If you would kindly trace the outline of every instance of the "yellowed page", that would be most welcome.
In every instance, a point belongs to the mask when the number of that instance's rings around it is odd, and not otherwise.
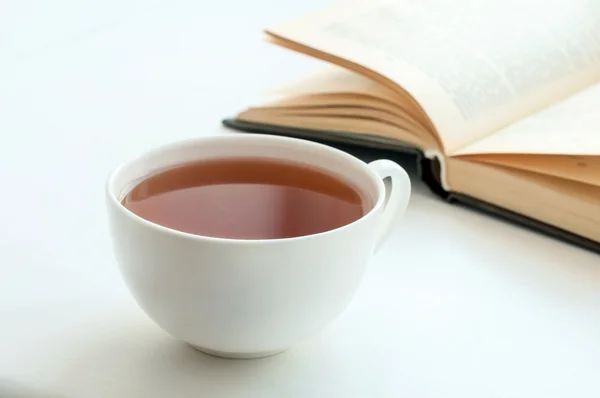
[[[538,154],[559,155],[563,154],[572,155],[600,155],[600,83],[596,83],[566,99],[534,114],[456,152],[455,155],[479,154]],[[600,34],[597,41],[600,48]]]
[[[600,241],[600,187],[591,185],[533,173],[495,166],[475,163],[459,158],[449,158],[447,163],[448,169],[448,181],[454,191],[466,194],[484,201],[563,229],[595,241]]]
[[[600,156],[551,155],[532,155],[510,154],[488,154],[484,155],[472,155],[458,157],[462,160],[473,162],[502,166],[508,168],[528,171],[543,175],[546,175],[597,186],[600,187]]]
[[[258,103],[250,109],[272,110],[276,111],[280,108],[299,108],[306,107],[337,108],[344,107],[350,109],[358,107],[375,109],[388,112],[399,116],[411,123],[410,130],[414,133],[429,137],[435,141],[435,134],[427,128],[427,121],[425,116],[419,113],[419,109],[414,107],[408,97],[400,95],[392,90],[361,75],[337,66],[333,65],[322,70],[283,86],[271,90],[263,97],[262,103]],[[432,148],[440,150],[440,144],[436,141]]]
[[[388,88],[376,83],[369,79],[359,74],[347,70],[337,66],[333,65],[308,76],[297,80],[286,85],[270,90],[268,94],[278,96],[288,97],[293,96],[323,94],[342,93],[368,95],[384,99],[393,102],[397,102],[400,97],[399,94]]]
[[[369,140],[374,142],[381,141],[390,144],[390,140],[397,142],[399,141],[421,147],[426,147],[429,143],[422,137],[414,134],[397,126],[378,120],[373,120],[361,118],[341,118],[338,116],[312,116],[312,117],[288,115],[280,115],[275,113],[250,110],[251,111],[241,113],[238,117],[239,120],[250,122],[259,123],[275,124],[280,126],[284,126],[314,130],[318,132],[325,130],[334,131],[338,133],[348,133],[369,136]]]
[[[585,0],[349,0],[327,10],[267,30],[270,34],[343,59],[370,69],[391,80],[411,94],[430,117],[442,140],[447,153],[466,145],[589,85],[600,78],[600,47],[597,40],[600,23],[600,1]]]

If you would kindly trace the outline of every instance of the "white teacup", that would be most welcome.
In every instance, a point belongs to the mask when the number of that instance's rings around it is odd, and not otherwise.
[[[174,337],[212,355],[234,358],[254,358],[268,356],[285,350],[295,343],[321,329],[333,320],[347,307],[359,285],[368,260],[402,216],[408,203],[411,187],[409,178],[403,169],[389,160],[378,160],[368,164],[340,150],[304,140],[266,135],[238,134],[196,139],[160,147],[121,165],[112,172],[107,181],[108,217],[114,252],[125,282],[140,307],[163,329]],[[134,182],[158,170],[193,161],[230,157],[254,157],[278,159],[306,164],[333,173],[354,184],[370,197],[373,208],[359,220],[331,231],[302,237],[266,240],[236,240],[192,235],[155,224],[137,216],[122,205],[121,201]],[[383,180],[390,177],[387,192]]]

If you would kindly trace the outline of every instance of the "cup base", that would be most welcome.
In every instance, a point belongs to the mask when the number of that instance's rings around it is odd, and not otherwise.
[[[215,357],[227,359],[257,359],[264,358],[276,355],[284,352],[286,349],[253,353],[241,353],[229,352],[217,351],[205,348],[190,344],[191,347],[208,355]]]

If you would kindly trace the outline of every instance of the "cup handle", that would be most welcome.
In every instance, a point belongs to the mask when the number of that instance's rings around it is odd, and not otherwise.
[[[388,237],[393,227],[402,217],[408,205],[411,192],[411,182],[409,177],[404,169],[394,162],[386,159],[381,159],[369,163],[368,167],[372,169],[381,179],[390,178],[390,184],[386,188],[386,199],[384,205],[382,216],[376,238],[374,252],[376,252]]]

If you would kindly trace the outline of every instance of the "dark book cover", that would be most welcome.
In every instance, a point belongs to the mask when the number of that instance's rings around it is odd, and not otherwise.
[[[520,214],[510,211],[467,195],[444,190],[441,184],[440,177],[441,168],[439,162],[426,158],[420,149],[410,145],[406,145],[396,140],[360,134],[353,134],[331,131],[319,131],[245,122],[234,118],[222,120],[225,126],[240,132],[244,132],[285,136],[309,140],[331,146],[349,153],[366,162],[382,158],[393,160],[405,167],[416,171],[417,175],[429,188],[435,195],[450,203],[464,206],[497,218],[505,220],[546,235],[594,252],[600,254],[600,243]]]

